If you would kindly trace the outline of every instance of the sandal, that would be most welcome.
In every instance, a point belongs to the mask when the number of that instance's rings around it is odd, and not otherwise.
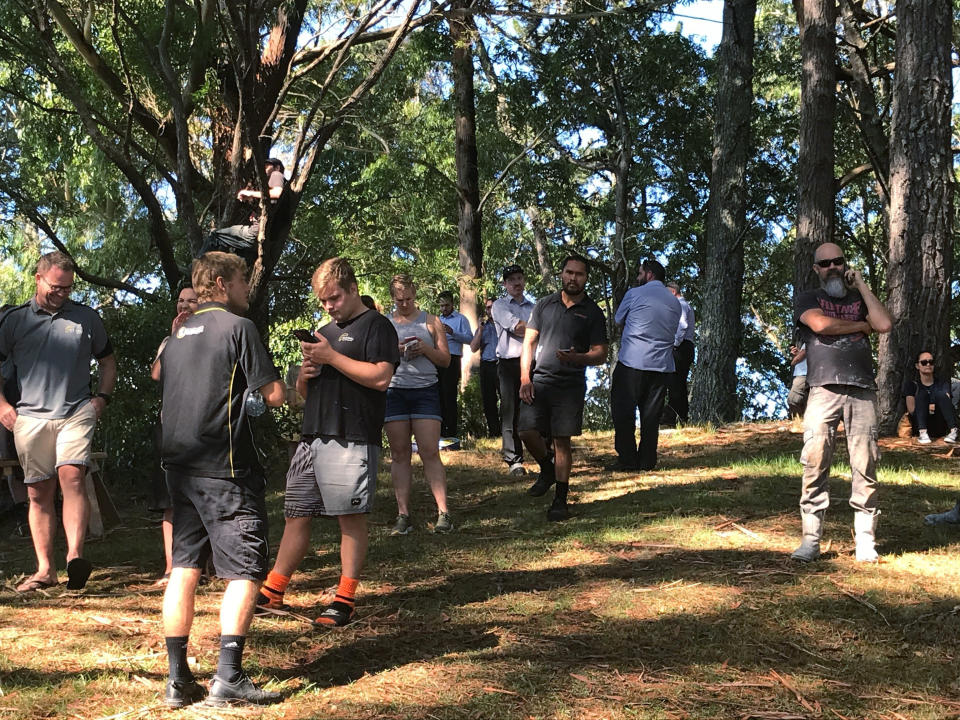
[[[16,587],[16,591],[20,593],[29,593],[56,587],[59,583],[56,581],[51,582],[40,578],[31,577]]]

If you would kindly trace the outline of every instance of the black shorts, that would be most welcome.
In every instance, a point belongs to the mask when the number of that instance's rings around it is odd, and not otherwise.
[[[586,385],[578,382],[562,386],[543,384],[534,380],[534,401],[532,405],[519,401],[519,412],[517,426],[519,431],[536,430],[546,437],[566,437],[579,436],[582,432],[582,422]]]
[[[217,577],[228,580],[239,579],[260,581],[266,578],[269,552],[263,478],[252,477],[241,480],[191,476],[167,469],[166,476],[173,504],[173,566],[183,568],[201,568],[207,556],[207,541]]]

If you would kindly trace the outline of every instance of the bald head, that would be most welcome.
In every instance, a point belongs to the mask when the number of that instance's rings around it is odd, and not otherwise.
[[[816,249],[814,257],[814,262],[835,258],[843,256],[843,250],[837,245],[833,243],[823,243]]]

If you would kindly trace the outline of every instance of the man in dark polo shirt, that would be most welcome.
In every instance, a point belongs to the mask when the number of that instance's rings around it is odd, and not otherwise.
[[[301,342],[303,360],[296,390],[305,398],[302,438],[291,461],[285,492],[285,527],[275,565],[262,588],[258,604],[267,610],[284,608],[283,597],[290,580],[309,547],[312,517],[336,517],[340,526],[342,571],[334,601],[314,620],[318,626],[343,626],[352,618],[359,578],[366,556],[368,541],[367,517],[373,506],[386,404],[386,390],[400,361],[399,341],[390,319],[366,307],[361,298],[353,269],[344,258],[330,258],[319,266],[312,279],[313,291],[333,320],[315,333],[316,343]]]
[[[17,587],[18,592],[29,592],[58,584],[53,554],[56,525],[56,493],[58,480],[63,499],[62,515],[67,545],[68,589],[83,589],[91,571],[91,563],[82,555],[90,509],[85,490],[85,478],[96,423],[110,399],[117,374],[113,350],[99,315],[91,308],[69,300],[75,268],[70,257],[59,251],[41,256],[36,269],[36,294],[29,302],[7,312],[0,322],[0,362],[9,362],[20,382],[21,396],[15,408],[0,393],[0,422],[13,433],[30,500],[29,521],[38,563],[37,571]],[[98,360],[99,393],[90,397],[90,358]]]
[[[526,327],[521,358],[521,382],[519,394],[522,403],[518,424],[522,440],[541,467],[538,479],[527,491],[533,497],[543,496],[552,484],[556,483],[555,498],[547,514],[548,520],[559,521],[569,518],[567,499],[572,461],[571,437],[580,435],[586,387],[585,367],[606,362],[608,343],[605,317],[599,307],[584,293],[589,270],[587,260],[573,253],[564,259],[561,268],[561,291],[543,298],[536,303]],[[553,437],[554,461],[550,461],[543,437]]]
[[[182,707],[203,699],[207,692],[197,683],[187,664],[187,644],[194,613],[194,597],[208,541],[216,574],[228,582],[222,601],[220,657],[207,702],[215,705],[264,704],[281,700],[281,694],[258,689],[242,670],[242,654],[260,583],[266,575],[268,555],[264,473],[258,460],[247,417],[245,399],[258,390],[269,407],[283,404],[286,391],[253,323],[238,315],[248,309],[246,267],[243,259],[228,253],[209,252],[194,262],[192,281],[200,305],[169,339],[160,355],[163,390],[161,454],[173,505],[173,567],[164,598],[163,619],[170,671],[164,702],[171,707]]]

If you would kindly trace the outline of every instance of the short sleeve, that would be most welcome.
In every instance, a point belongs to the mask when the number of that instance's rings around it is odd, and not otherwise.
[[[916,395],[916,385],[915,381],[910,380],[906,380],[903,384],[901,394],[904,397],[911,397]]]
[[[101,317],[95,312],[91,310],[91,335],[92,343],[91,348],[94,359],[100,360],[113,354],[113,349]]]
[[[605,316],[598,306],[594,305],[594,318],[590,330],[590,345],[593,346],[607,344],[608,342],[607,326]]]
[[[366,354],[365,361],[373,363],[388,362],[396,367],[400,363],[399,342],[396,331],[392,323],[380,314],[375,315],[371,330],[368,334],[365,350]],[[369,314],[377,311],[368,310]]]
[[[236,327],[240,367],[247,381],[248,388],[257,389],[279,379],[279,375],[255,327],[251,321],[242,319]]]
[[[527,323],[527,327],[539,331],[541,327],[542,308],[548,298],[553,296],[549,296],[546,298],[542,299],[535,304],[529,319]]]
[[[800,317],[808,310],[820,308],[815,292],[806,291],[797,296],[795,314],[796,325],[801,325]]]
[[[6,360],[9,355],[12,351],[13,337],[13,323],[10,319],[10,313],[8,312],[0,316],[0,361]]]

